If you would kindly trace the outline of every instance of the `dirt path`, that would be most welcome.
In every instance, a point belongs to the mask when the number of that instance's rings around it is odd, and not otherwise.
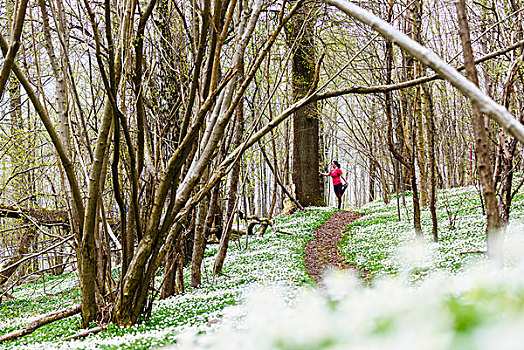
[[[321,283],[324,271],[329,267],[341,268],[343,269],[352,267],[340,260],[337,246],[342,236],[342,232],[346,226],[363,215],[347,211],[341,211],[332,215],[328,221],[323,225],[317,228],[315,232],[315,238],[307,244],[305,248],[306,252],[305,257],[306,268],[310,276],[314,279],[317,284]]]

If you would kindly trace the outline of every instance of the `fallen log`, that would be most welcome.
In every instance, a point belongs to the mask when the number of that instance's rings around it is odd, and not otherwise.
[[[15,254],[5,265],[1,267],[0,274],[0,285],[4,284],[14,273],[20,264],[19,261],[25,260],[22,257],[26,255],[29,251],[29,248],[36,237],[36,229],[33,227],[27,227],[23,232],[19,240],[18,246]]]
[[[74,234],[70,234],[63,239],[57,243],[50,246],[35,253],[21,258],[25,254],[19,254],[10,261],[7,266],[1,267],[0,274],[0,285],[6,282],[8,279],[21,264],[38,256],[42,255],[51,250],[65,243],[74,237]]]
[[[58,225],[69,226],[69,221],[68,216],[66,211],[56,210],[39,209],[31,208],[19,208],[11,206],[0,205],[0,217],[6,218],[25,219],[28,217],[32,219],[38,224],[44,226],[54,226]]]
[[[23,219],[32,223],[30,224],[50,227],[61,226],[69,229],[70,224],[67,211],[63,210],[51,210],[39,208],[26,208],[10,206],[0,204],[0,218],[4,218]],[[107,218],[107,223],[112,230],[113,231],[118,228],[120,221],[118,218]]]
[[[107,329],[107,325],[100,325],[102,326],[93,327],[95,328],[83,330],[71,336],[64,338],[65,342],[66,341],[83,338],[89,335],[94,334]]]
[[[9,261],[0,268],[0,285],[4,284],[15,272],[22,262],[29,260],[23,257],[27,255],[31,246],[37,235],[37,229],[42,229],[38,226],[61,226],[69,230],[69,224],[67,212],[62,210],[50,210],[38,208],[25,208],[3,205],[0,204],[0,218],[4,218],[19,219],[23,220],[25,224],[21,233],[16,251]]]
[[[289,235],[294,236],[294,234],[290,232],[283,231],[279,229],[275,229],[275,233],[279,233]]]
[[[0,343],[16,339],[31,333],[37,329],[45,325],[61,319],[66,318],[72,316],[81,312],[81,303],[68,307],[64,309],[49,313],[34,321],[28,324],[28,325],[21,329],[11,332],[0,337]]]
[[[15,253],[10,260],[0,267],[0,285],[5,284],[22,263],[37,257],[67,242],[74,237],[72,234],[64,238],[50,234],[39,226],[45,226],[49,227],[58,226],[63,226],[68,232],[70,227],[67,211],[59,210],[51,210],[39,208],[24,208],[4,205],[0,204],[0,218],[22,219],[26,224],[23,226],[24,231],[20,239]],[[59,243],[28,256],[29,248],[37,235],[35,230],[40,230],[46,235],[61,239]],[[110,236],[117,248],[121,249],[120,243],[114,234],[112,227],[119,223],[118,219],[112,219],[106,221],[107,228]]]

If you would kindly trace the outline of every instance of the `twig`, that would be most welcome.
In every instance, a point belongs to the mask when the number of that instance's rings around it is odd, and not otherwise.
[[[484,250],[475,250],[473,251],[467,251],[458,253],[461,255],[470,254],[483,254],[488,252]]]

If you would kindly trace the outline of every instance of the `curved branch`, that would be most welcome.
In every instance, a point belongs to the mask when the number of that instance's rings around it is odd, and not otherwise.
[[[28,1],[29,0],[22,0],[19,5],[16,11],[15,21],[13,27],[11,35],[11,43],[9,48],[6,53],[4,62],[0,71],[0,97],[2,96],[14,62],[16,55],[21,44],[20,40],[22,32]]]
[[[339,90],[322,93],[318,93],[315,100],[319,100],[351,94],[385,93],[415,86],[443,78],[437,74],[430,75],[414,79],[393,84],[388,83],[384,85],[370,86],[354,86]],[[512,45],[490,53],[474,61],[476,64],[482,63],[524,46],[524,40],[520,40]],[[465,69],[464,65],[463,65],[455,69],[460,72]]]
[[[328,4],[337,7],[348,15],[365,24],[369,25],[384,37],[394,42],[412,56],[427,66],[431,67],[435,72],[448,81],[465,95],[471,99],[481,112],[486,114],[522,143],[524,143],[524,126],[517,121],[503,106],[497,103],[484,93],[473,83],[462,75],[454,68],[445,62],[432,51],[421,45],[376,16],[358,6],[347,1],[339,0],[323,0]]]

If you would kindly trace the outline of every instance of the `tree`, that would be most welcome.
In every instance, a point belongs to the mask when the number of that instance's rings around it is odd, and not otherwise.
[[[323,203],[322,192],[318,175],[320,151],[319,146],[319,113],[316,103],[312,103],[295,112],[293,118],[293,167],[292,176],[296,189],[297,198],[303,206],[319,205]],[[293,50],[292,65],[292,76],[293,100],[297,101],[307,95],[315,83],[315,53],[316,49],[314,39],[315,15],[314,6],[303,4],[286,28],[286,35],[288,46]]]
[[[502,235],[501,229],[502,225],[495,190],[495,185],[493,179],[493,169],[491,163],[491,158],[488,132],[486,129],[486,120],[479,106],[473,104],[472,122],[475,138],[477,161],[477,167],[483,192],[484,200],[486,204],[487,224],[486,231],[487,237],[488,255],[492,258],[498,258],[501,253]],[[460,0],[455,3],[456,7],[460,31],[459,31],[464,51],[464,59],[468,78],[478,87],[478,80],[471,43],[469,27],[466,13],[465,0]]]

